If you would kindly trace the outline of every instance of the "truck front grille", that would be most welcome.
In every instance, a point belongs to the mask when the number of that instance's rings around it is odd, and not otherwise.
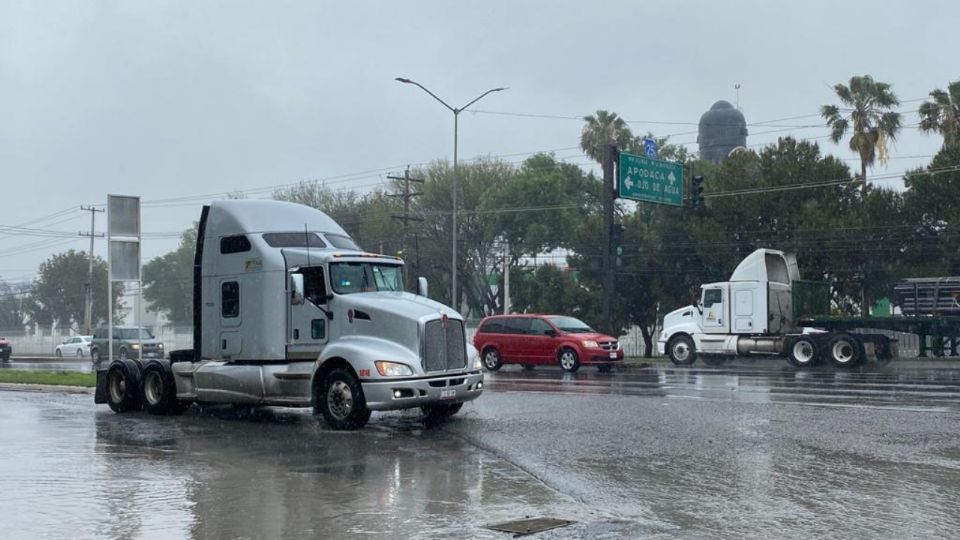
[[[441,320],[435,320],[427,322],[424,329],[422,360],[423,369],[428,372],[462,369],[466,366],[465,335],[462,321],[447,319],[445,329]]]

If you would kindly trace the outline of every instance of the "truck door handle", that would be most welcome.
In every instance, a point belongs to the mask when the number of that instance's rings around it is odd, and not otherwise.
[[[299,329],[294,329],[293,334],[294,339],[297,340],[299,339]]]
[[[227,347],[227,341],[228,340],[224,339],[222,341],[222,350],[225,350]]]

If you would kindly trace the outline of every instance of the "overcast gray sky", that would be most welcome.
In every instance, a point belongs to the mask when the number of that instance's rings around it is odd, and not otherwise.
[[[411,2],[70,1],[0,0],[0,224],[76,233],[90,223],[80,204],[104,204],[107,193],[140,195],[144,200],[143,229],[149,233],[176,233],[198,217],[202,201],[232,190],[252,190],[250,197],[268,196],[270,187],[306,179],[328,179],[332,188],[371,190],[405,165],[452,158],[452,114],[415,87],[394,82],[396,76],[413,78],[456,106],[494,86],[508,86],[510,90],[489,96],[460,118],[461,158],[490,155],[520,162],[528,151],[553,150],[559,158],[589,166],[577,148],[582,121],[499,115],[489,111],[578,117],[602,108],[620,113],[638,134],[649,130],[695,149],[695,126],[655,122],[696,122],[716,99],[735,100],[734,84],[741,83],[740,104],[749,124],[817,113],[821,104],[836,102],[830,86],[863,73],[890,83],[901,100],[916,100],[960,77],[954,53],[960,49],[960,2],[944,1],[667,2],[451,1]],[[56,252],[88,245],[83,239],[0,234],[0,276],[11,281],[32,278],[38,264]],[[907,127],[892,149],[892,162],[872,172],[886,175],[928,163],[937,147],[941,140]],[[818,137],[823,151],[854,159],[847,148],[830,143],[817,115],[776,124],[817,126],[763,134],[777,128],[750,126],[749,146],[775,141],[777,136]],[[146,238],[143,253],[147,259],[177,247],[175,238]],[[912,111],[902,120],[910,127],[918,120]],[[919,101],[904,103],[902,110],[915,111]]]

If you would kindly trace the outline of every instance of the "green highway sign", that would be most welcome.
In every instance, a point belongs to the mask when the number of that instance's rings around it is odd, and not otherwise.
[[[679,206],[683,205],[683,166],[678,163],[654,159],[649,157],[630,154],[621,151],[619,161],[619,170],[618,193],[621,198]]]

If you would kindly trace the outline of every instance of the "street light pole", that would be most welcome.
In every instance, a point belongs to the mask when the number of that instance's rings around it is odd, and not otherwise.
[[[397,77],[396,81],[417,86],[443,105],[454,114],[454,141],[453,164],[452,211],[452,252],[451,275],[451,303],[453,308],[459,310],[457,292],[457,266],[458,252],[457,248],[458,206],[458,123],[459,113],[463,111],[490,93],[506,90],[507,88],[501,87],[488,90],[463,106],[458,108],[452,107],[424,86],[410,79]]]

